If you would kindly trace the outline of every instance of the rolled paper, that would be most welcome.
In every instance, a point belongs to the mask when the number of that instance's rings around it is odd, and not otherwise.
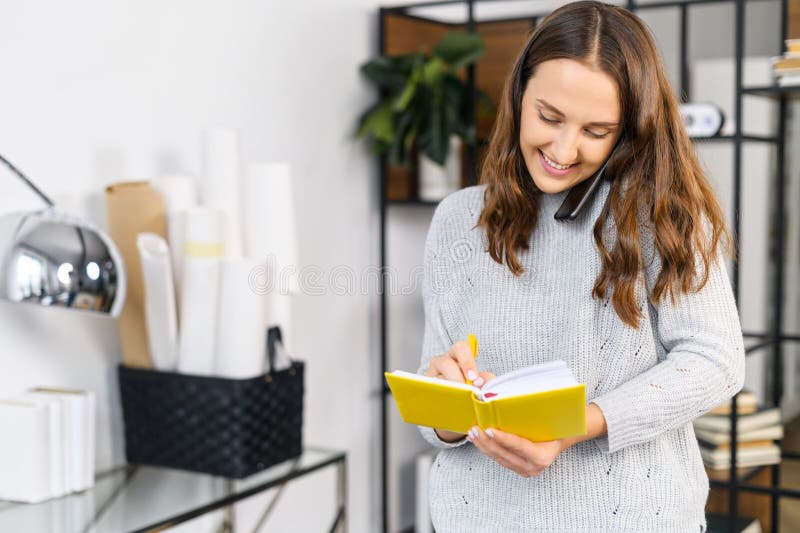
[[[175,295],[173,284],[170,249],[165,239],[155,234],[143,233],[138,236],[137,243],[141,260],[145,291],[145,315],[149,346],[154,368],[164,371],[172,371],[176,368],[178,352],[178,332]]]
[[[293,187],[290,168],[287,163],[262,163],[248,166],[245,182],[245,254],[249,257],[257,258],[264,262],[274,264],[276,268],[272,270],[275,274],[273,291],[291,294],[299,293],[298,275],[299,267]]]
[[[232,378],[251,378],[264,373],[266,353],[265,333],[267,329],[267,297],[260,294],[251,286],[251,277],[259,266],[257,259],[225,259],[221,262],[216,357],[216,376]]]
[[[285,163],[261,163],[248,166],[245,181],[245,252],[248,257],[258,258],[267,265],[269,308],[270,326],[281,326],[285,347],[292,348],[292,307],[293,295],[299,294],[299,267],[293,187],[290,166]]]
[[[118,321],[122,351],[123,361],[126,366],[152,368],[145,323],[144,298],[144,287],[140,259],[136,242],[138,233],[153,233],[162,237],[166,237],[166,220],[164,203],[161,195],[151,187],[148,182],[124,182],[107,186],[106,191],[106,199],[109,233],[122,254],[127,272],[127,297]]]
[[[180,302],[181,292],[181,283],[183,275],[183,261],[185,237],[185,210],[198,206],[197,180],[193,177],[180,175],[169,175],[158,178],[154,185],[162,195],[165,203],[167,222],[167,239],[170,249],[173,273],[173,284],[175,288],[175,298],[176,304]]]
[[[184,266],[180,315],[178,371],[186,374],[213,375],[215,368],[215,340],[218,300],[219,271],[222,252],[220,214],[218,210],[208,208],[199,207],[186,210],[186,241],[184,251]]]
[[[243,189],[242,169],[239,136],[235,130],[223,129],[216,129],[205,132],[203,149],[204,161],[203,195],[202,202],[204,206],[218,209],[221,213],[223,229],[223,240],[226,258],[237,258],[242,256],[243,241],[241,212]]]

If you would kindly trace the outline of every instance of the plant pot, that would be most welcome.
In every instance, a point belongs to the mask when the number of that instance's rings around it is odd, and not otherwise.
[[[444,166],[439,165],[422,153],[418,157],[418,195],[420,200],[431,201],[439,201],[449,194],[459,189],[461,180],[461,151],[462,141],[458,136],[452,136],[450,140],[450,150]]]

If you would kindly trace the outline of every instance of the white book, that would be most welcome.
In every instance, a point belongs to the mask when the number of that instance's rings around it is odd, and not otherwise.
[[[754,413],[748,414],[742,414],[737,416],[737,430],[742,433],[753,430],[771,426],[781,423],[781,417],[780,408],[761,408]],[[730,432],[730,415],[709,415],[707,414],[695,419],[693,423],[695,429],[702,429],[712,431]]]
[[[68,470],[70,481],[69,485],[72,491],[82,491],[94,485],[96,425],[95,418],[95,396],[91,391],[40,387],[31,390],[33,392],[50,395],[63,400],[66,406],[65,413],[65,422],[68,428],[67,432],[70,451],[70,457]]]
[[[737,434],[737,442],[749,442],[763,440],[779,440],[783,438],[784,432],[783,426],[778,425],[767,427]],[[714,445],[726,444],[730,443],[730,432],[724,432],[712,431],[696,428],[694,430],[697,438]]]
[[[33,403],[44,406],[49,411],[50,431],[49,449],[50,453],[50,476],[52,497],[60,497],[70,492],[70,488],[67,484],[69,455],[67,453],[67,430],[63,412],[66,407],[61,399],[32,392],[28,392],[19,397],[20,401]]]
[[[768,445],[749,448],[744,448],[737,450],[737,467],[743,467],[759,465],[767,465],[780,463],[781,457],[781,449],[775,444]],[[711,449],[700,445],[701,455],[705,464],[715,469],[724,468],[728,468],[730,464],[730,449]]]
[[[2,433],[0,440],[0,499],[31,503],[41,502],[51,497],[50,464],[50,410],[45,406],[34,403],[3,399],[0,403],[0,426]]]
[[[778,86],[783,87],[797,86],[800,85],[800,73],[796,73],[794,74],[786,74],[782,75],[777,78]]]

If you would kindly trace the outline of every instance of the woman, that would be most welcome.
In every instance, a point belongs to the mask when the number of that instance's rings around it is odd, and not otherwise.
[[[704,509],[709,486],[690,421],[732,397],[744,384],[744,351],[738,314],[724,265],[723,251],[731,249],[722,213],[682,125],[676,102],[651,35],[640,19],[622,8],[595,2],[577,2],[562,7],[543,20],[522,52],[508,80],[482,172],[482,185],[451,194],[436,210],[426,241],[424,299],[426,320],[421,373],[456,381],[471,379],[480,387],[494,376],[537,363],[563,358],[587,391],[587,435],[555,441],[533,442],[493,429],[473,429],[466,435],[420,427],[427,440],[441,448],[430,478],[431,515],[438,533],[473,531],[705,531]],[[573,220],[554,219],[571,190],[587,187],[607,161],[605,172]],[[462,339],[474,332],[482,347],[476,362]]]

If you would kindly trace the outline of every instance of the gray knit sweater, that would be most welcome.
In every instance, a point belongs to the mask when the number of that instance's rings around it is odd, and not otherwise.
[[[519,278],[488,256],[484,231],[475,227],[483,205],[484,186],[466,188],[447,197],[437,208],[426,241],[423,295],[426,321],[420,372],[428,368],[428,361],[471,332],[479,338],[478,368],[500,375],[529,365],[563,358],[579,382],[586,383],[587,401],[598,404],[606,419],[609,436],[582,442],[566,450],[538,477],[524,478],[496,463],[464,440],[450,445],[439,440],[431,428],[419,428],[426,439],[441,450],[432,467],[429,486],[432,518],[437,533],[541,531],[545,532],[706,531],[704,512],[709,487],[691,421],[734,395],[743,386],[745,359],[738,313],[721,254],[711,271],[708,283],[700,292],[681,296],[675,305],[663,301],[655,308],[646,300],[660,269],[651,234],[641,232],[645,266],[635,292],[645,317],[637,331],[620,320],[609,301],[592,299],[592,287],[600,271],[600,260],[591,231],[611,188],[604,182],[576,221],[555,221],[553,216],[567,192],[543,195],[538,226],[530,238],[531,249],[518,255],[525,270]]]

